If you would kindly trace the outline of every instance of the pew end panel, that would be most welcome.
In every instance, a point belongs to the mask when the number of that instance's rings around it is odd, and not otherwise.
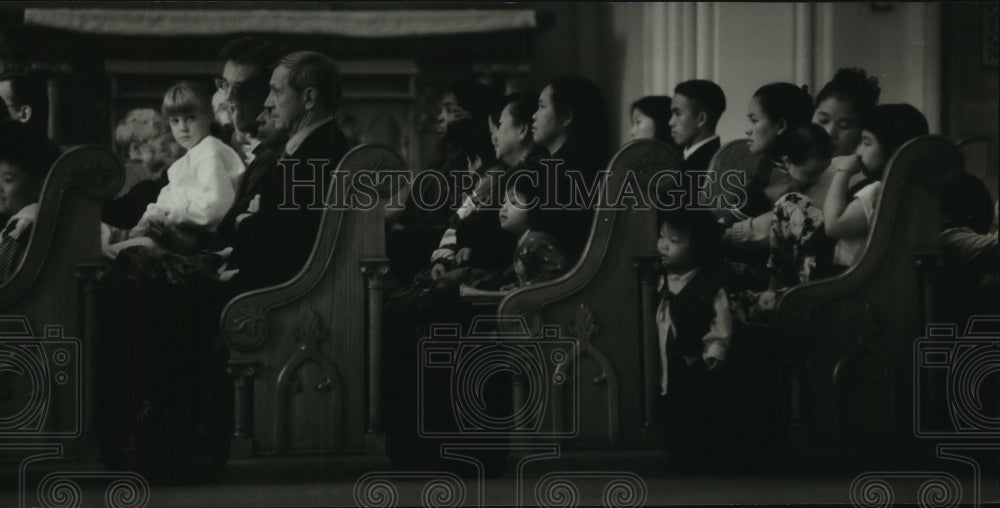
[[[578,356],[567,360],[564,370],[578,382],[579,392],[547,400],[546,428],[556,432],[566,431],[570,425],[577,424],[575,435],[564,442],[568,448],[608,451],[615,449],[643,449],[658,441],[657,408],[659,393],[658,341],[655,330],[657,243],[658,228],[656,208],[639,206],[626,198],[621,208],[603,206],[617,201],[620,193],[638,184],[641,196],[650,204],[649,185],[656,173],[678,168],[680,158],[674,150],[659,142],[646,140],[628,143],[613,158],[600,192],[602,206],[596,210],[588,242],[577,264],[560,279],[515,290],[503,299],[497,310],[501,318],[524,318],[532,336],[538,338],[543,325],[558,325],[562,337],[578,340]],[[522,405],[515,390],[515,409]],[[568,419],[575,409],[575,422]]]
[[[229,371],[235,385],[235,419],[232,454],[234,458],[312,454],[381,454],[385,444],[379,427],[381,395],[378,360],[381,356],[382,280],[388,271],[383,223],[388,187],[377,186],[375,202],[326,208],[311,255],[301,271],[289,282],[239,295],[229,302],[221,316],[221,329],[230,349]],[[335,170],[348,178],[334,178],[327,192],[327,202],[331,204],[341,182],[351,182],[362,172],[405,171],[404,162],[390,149],[382,145],[362,145],[348,152]]]
[[[26,442],[34,436],[45,443],[60,439],[67,445],[62,457],[90,461],[97,459],[96,435],[98,358],[101,341],[96,329],[96,274],[107,263],[102,255],[100,228],[103,201],[114,196],[125,181],[124,168],[112,152],[97,146],[78,146],[70,149],[60,156],[49,171],[40,194],[38,213],[23,260],[14,275],[0,287],[0,314],[22,324],[25,331],[19,338],[29,337],[41,343],[72,342],[78,346],[68,349],[70,358],[41,358],[53,375],[66,374],[64,367],[71,369],[70,378],[62,385],[37,385],[41,380],[26,380],[27,385],[18,385],[17,375],[5,379],[13,384],[14,399],[5,401],[5,407],[17,410],[20,403],[27,403],[31,393],[41,393],[34,410],[26,406],[22,415],[41,415],[43,424],[33,421],[8,420],[1,430],[6,436],[17,436],[19,442]],[[18,363],[16,351],[7,350],[12,361]],[[73,370],[73,365],[79,365],[80,371]],[[8,458],[4,451],[3,462]]]
[[[940,136],[923,136],[907,143],[894,154],[886,169],[879,201],[866,245],[857,263],[835,278],[815,281],[788,290],[776,305],[776,333],[783,350],[791,388],[791,416],[789,442],[792,459],[809,465],[821,456],[844,465],[872,464],[914,450],[913,435],[913,345],[935,312],[933,297],[933,277],[940,251],[939,234],[942,220],[937,193],[942,184],[962,170],[962,157],[955,145]]]

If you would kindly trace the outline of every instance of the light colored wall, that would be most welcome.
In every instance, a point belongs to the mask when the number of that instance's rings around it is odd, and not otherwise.
[[[577,72],[594,80],[605,92],[612,121],[612,135],[620,142],[628,141],[628,106],[641,95],[672,93],[673,87],[682,80],[696,78],[715,79],[726,93],[728,106],[718,128],[724,141],[745,137],[747,104],[755,89],[768,82],[787,81],[806,85],[815,94],[840,66],[860,66],[879,77],[883,89],[882,102],[909,102],[926,113],[932,131],[940,130],[941,90],[940,7],[934,4],[895,4],[889,11],[872,11],[869,4],[728,3],[682,2],[668,3],[563,4],[556,6],[557,26],[537,39],[534,68],[547,78],[563,72]]]

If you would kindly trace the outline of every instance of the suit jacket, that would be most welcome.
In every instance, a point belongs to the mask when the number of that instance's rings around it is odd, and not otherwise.
[[[689,170],[704,171],[708,169],[712,158],[722,145],[719,137],[701,146],[689,157],[683,160],[681,164],[684,171]]]
[[[337,166],[350,147],[335,122],[331,120],[309,135],[293,154],[285,154],[256,180],[255,189],[247,192],[247,204],[260,194],[258,210],[241,221],[232,234],[233,251],[230,262],[231,266],[240,270],[232,281],[242,291],[276,284],[289,280],[300,271],[307,260],[313,247],[322,215],[322,202],[329,180],[324,174],[329,175]],[[293,186],[293,175],[297,183],[313,175],[320,202],[313,208],[309,207],[313,200],[313,189],[298,184]],[[314,171],[309,160],[318,165],[320,161],[327,161],[327,165]],[[286,196],[295,198],[286,203]]]
[[[239,215],[246,213],[251,202],[259,192],[260,183],[269,172],[273,171],[281,154],[263,144],[259,144],[253,151],[254,157],[247,168],[236,191],[234,203],[220,223],[216,231],[218,235],[219,242],[222,246],[229,245],[236,226],[236,220]]]

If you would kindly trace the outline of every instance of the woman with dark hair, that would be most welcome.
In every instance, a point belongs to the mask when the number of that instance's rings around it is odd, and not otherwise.
[[[826,130],[833,144],[835,157],[854,153],[861,139],[862,124],[877,104],[881,90],[876,76],[868,76],[865,70],[857,67],[846,67],[838,70],[832,80],[825,85],[816,96],[815,106],[812,121]]]
[[[630,133],[631,139],[655,139],[663,142],[677,149],[677,144],[673,139],[670,132],[669,122],[671,117],[671,98],[667,96],[646,96],[634,102],[631,107],[631,126]]]
[[[486,86],[473,80],[461,80],[450,85],[442,96],[441,109],[436,130],[443,136],[430,163],[425,165],[428,171],[434,171],[445,177],[447,188],[441,188],[442,178],[422,178],[418,188],[405,187],[395,201],[404,203],[403,209],[387,211],[387,254],[391,261],[393,273],[399,283],[408,284],[416,273],[425,268],[448,225],[450,216],[459,205],[451,174],[457,171],[468,171],[471,167],[490,168],[496,163],[488,123],[488,115],[497,102],[497,94]]]
[[[585,192],[574,192],[574,187],[581,185],[592,186],[596,184],[596,174],[606,166],[609,156],[607,115],[602,95],[594,83],[580,76],[570,75],[556,78],[540,93],[537,110],[533,116],[532,132],[535,143],[547,150],[549,154],[537,168],[543,172],[543,181],[550,196],[559,196],[558,201],[548,204],[562,207],[562,226],[557,233],[571,264],[580,256],[588,240],[593,215],[592,204],[581,200]],[[555,164],[544,162],[552,160],[561,161]]]

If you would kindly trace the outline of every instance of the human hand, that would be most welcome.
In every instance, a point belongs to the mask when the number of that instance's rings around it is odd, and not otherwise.
[[[467,247],[458,250],[456,254],[454,259],[456,266],[461,266],[467,263],[471,256],[471,249]]]
[[[439,263],[435,263],[432,268],[430,274],[432,280],[436,280],[442,276],[446,271],[445,265]]]
[[[831,162],[831,167],[834,171],[847,173],[850,176],[859,173],[863,167],[860,156],[856,154],[849,155],[839,156],[833,158]]]
[[[181,229],[174,224],[153,218],[148,221],[147,235],[161,245],[174,252],[179,253],[185,253],[197,251],[198,241],[194,235]]]

